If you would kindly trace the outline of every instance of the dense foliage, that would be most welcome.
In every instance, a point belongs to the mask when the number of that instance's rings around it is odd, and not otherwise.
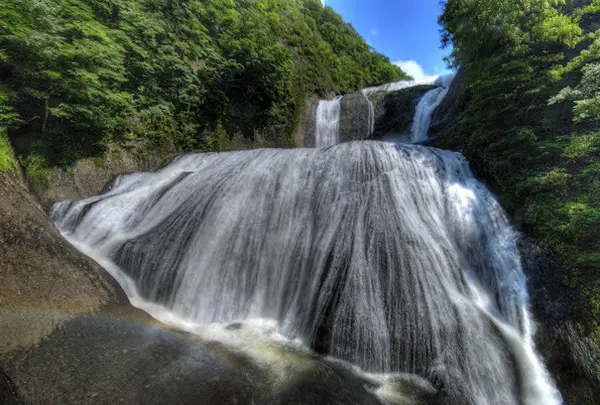
[[[543,241],[561,260],[568,273],[567,283],[578,295],[581,305],[577,308],[581,323],[597,334],[600,311],[600,1],[566,0],[447,0],[440,20],[445,44],[452,43],[454,50],[448,62],[463,69],[466,83],[460,102],[460,112],[455,130],[439,144],[461,150],[466,154],[475,170],[494,188],[516,219],[522,221],[524,228]]]
[[[76,158],[99,154],[106,144],[130,145],[143,143],[152,147],[203,150],[216,149],[221,138],[237,134],[252,138],[258,135],[269,145],[289,145],[291,131],[308,94],[327,94],[353,91],[359,88],[402,79],[407,76],[384,56],[372,50],[354,29],[329,7],[323,7],[318,0],[1,0],[0,5],[0,130],[7,128],[17,150],[43,157],[50,164],[69,164]]]
[[[16,164],[14,158],[12,147],[6,133],[0,133],[0,172],[5,171],[9,171],[14,172],[16,169]]]

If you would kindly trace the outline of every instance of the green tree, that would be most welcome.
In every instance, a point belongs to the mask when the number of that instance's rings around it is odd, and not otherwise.
[[[598,163],[600,159],[600,133],[598,129],[600,113],[600,26],[596,25],[599,10],[597,1],[573,0],[569,1],[519,0],[447,0],[440,18],[443,44],[453,44],[453,51],[448,63],[461,68],[465,81],[457,116],[451,132],[437,145],[460,150],[467,156],[474,170],[494,188],[511,214],[520,219],[523,229],[540,240],[559,257],[568,274],[565,283],[571,286],[580,300],[578,320],[593,330],[597,327],[600,314],[600,257],[596,254],[599,247],[592,235],[600,233]]]

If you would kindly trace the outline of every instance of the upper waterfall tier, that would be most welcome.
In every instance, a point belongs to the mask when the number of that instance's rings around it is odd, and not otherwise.
[[[561,401],[533,350],[526,287],[515,243],[515,236],[497,202],[484,186],[473,178],[464,159],[460,154],[411,145],[396,145],[380,142],[350,142],[323,149],[267,150],[184,155],[157,173],[141,173],[119,177],[108,193],[81,201],[58,203],[53,212],[56,224],[67,240],[110,269],[132,297],[139,297],[151,312],[154,304],[162,304],[180,318],[199,323],[224,322],[261,318],[274,319],[284,335],[374,372],[413,372],[431,380],[447,404],[496,405],[557,405]]]
[[[454,75],[449,75],[433,79],[418,81],[404,81],[363,89],[360,93],[348,95],[331,100],[321,100],[313,104],[312,121],[305,139],[305,147],[323,147],[346,141],[369,139],[391,140],[395,142],[418,143],[427,140],[432,115],[447,94]]]
[[[323,100],[318,103],[316,115],[317,115],[316,121],[317,123],[315,137],[315,147],[325,147],[334,145],[339,143],[339,132],[340,110],[340,102],[341,96],[332,100]]]

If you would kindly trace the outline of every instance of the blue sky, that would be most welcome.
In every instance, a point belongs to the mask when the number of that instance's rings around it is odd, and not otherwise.
[[[325,0],[325,4],[331,7],[344,18],[345,22],[350,22],[372,47],[389,57],[392,62],[396,63],[416,79],[447,73],[443,57],[450,53],[451,49],[440,49],[440,37],[437,19],[442,10],[438,0]]]

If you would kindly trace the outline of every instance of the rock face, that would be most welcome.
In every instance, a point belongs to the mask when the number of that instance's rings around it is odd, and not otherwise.
[[[363,140],[368,138],[371,130],[370,125],[370,117],[369,104],[366,98],[361,94],[350,94],[342,98],[340,112],[340,142],[347,142],[355,140]]]
[[[29,179],[28,183],[32,191],[38,200],[46,210],[55,202],[61,200],[83,198],[99,193],[105,185],[121,174],[142,171],[153,171],[163,166],[171,160],[176,154],[175,152],[163,152],[147,153],[142,156],[138,156],[126,151],[111,151],[100,159],[89,158],[79,159],[69,171],[55,166],[44,179]]]
[[[369,104],[366,98],[361,94],[350,94],[344,96],[340,101],[339,127],[337,143],[361,140],[368,138],[370,131],[370,115]],[[315,147],[315,140],[317,129],[317,110],[320,102],[317,100],[312,102],[310,114],[306,128],[306,133],[304,146],[310,148]]]
[[[426,92],[436,87],[434,86],[425,85],[407,88],[402,90],[386,93],[375,93],[370,97],[374,100],[375,108],[375,124],[373,138],[379,139],[387,135],[400,134],[409,135],[416,108],[420,100]]]
[[[299,114],[297,125],[295,127],[293,133],[293,141],[295,147],[300,148],[307,146],[307,142],[314,142],[314,135],[316,107],[312,106],[319,101],[317,95],[312,95],[304,100],[304,105]]]
[[[316,123],[317,111],[319,100],[312,100],[310,110],[306,127],[306,132],[303,141],[303,146],[306,147],[311,148],[315,147],[316,127]]]
[[[2,220],[0,228],[0,273],[2,288],[0,292],[0,310],[2,314],[0,332],[0,352],[5,353],[10,350],[37,344],[58,327],[81,313],[95,313],[108,306],[117,306],[128,302],[124,294],[115,282],[96,264],[83,256],[61,238],[49,221],[41,208],[23,186],[18,184],[10,174],[0,172],[0,216]]]
[[[339,135],[339,142],[345,142],[369,139],[381,140],[389,136],[396,136],[401,135],[410,136],[410,130],[417,105],[426,92],[436,87],[432,85],[421,85],[395,91],[374,93],[369,96],[375,117],[371,117],[369,102],[365,96],[360,93],[345,95],[340,102]],[[307,126],[304,147],[315,147],[316,120],[318,101],[313,101]],[[375,121],[372,128],[371,118]]]
[[[597,343],[582,333],[572,321],[578,318],[576,313],[578,306],[573,294],[568,287],[563,284],[565,274],[559,262],[555,260],[530,238],[522,237],[519,244],[523,267],[528,278],[532,303],[532,311],[538,324],[536,339],[538,349],[545,359],[548,368],[556,381],[565,401],[565,405],[593,404],[595,399],[600,396],[600,348]]]
[[[431,125],[429,131],[430,138],[429,138],[428,142],[435,142],[435,140],[453,131],[454,127],[457,123],[455,118],[458,114],[460,107],[462,91],[465,83],[464,71],[459,70],[453,80],[447,95],[442,102],[434,112],[432,116]]]

